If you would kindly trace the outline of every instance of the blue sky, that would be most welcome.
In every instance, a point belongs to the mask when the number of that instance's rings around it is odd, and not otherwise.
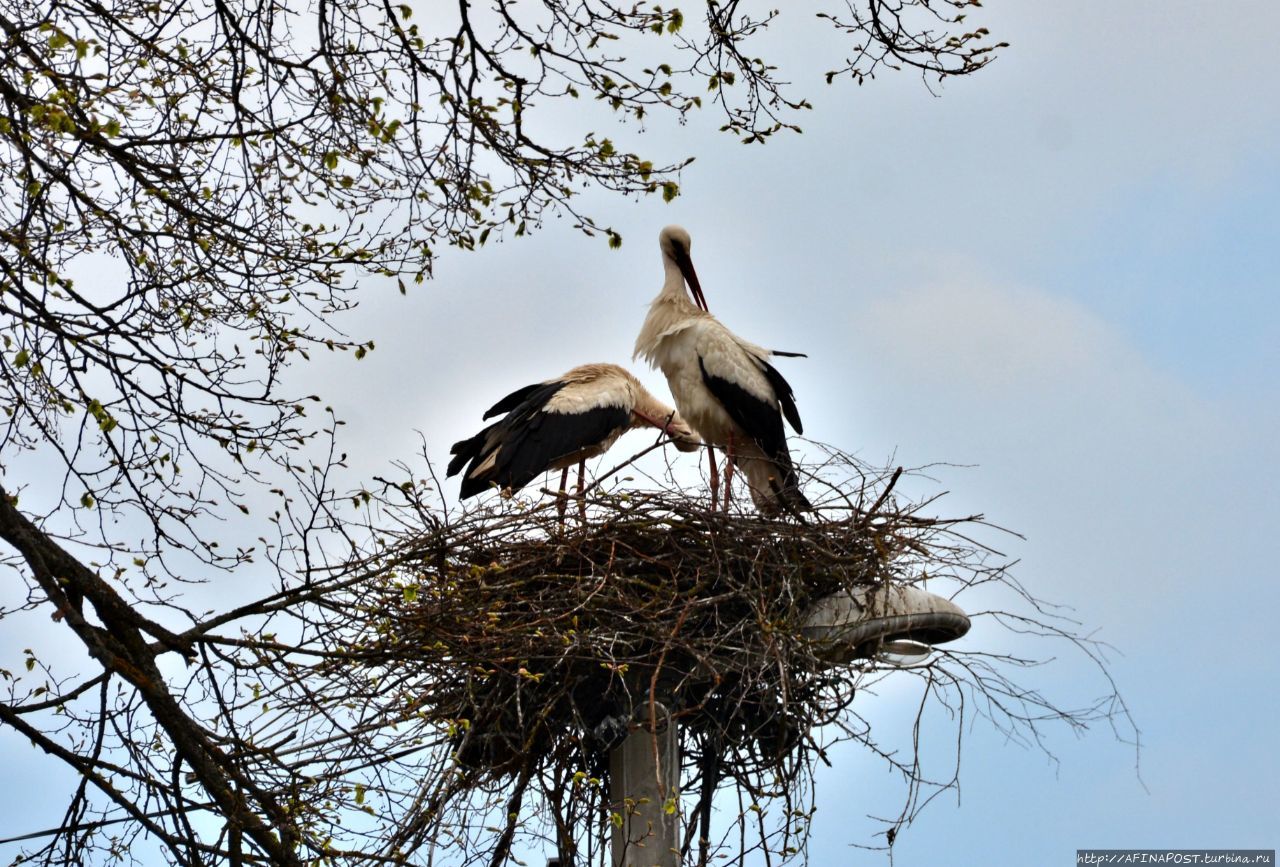
[[[614,136],[658,158],[695,154],[675,203],[587,198],[626,239],[618,252],[554,219],[530,238],[441,257],[435,280],[406,297],[375,283],[343,330],[379,345],[357,368],[349,358],[323,360],[298,374],[300,385],[320,385],[345,419],[354,474],[384,472],[388,456],[412,457],[421,431],[437,463],[498,395],[589,360],[627,363],[646,305],[662,283],[656,233],[671,221],[690,229],[698,271],[716,315],[747,339],[811,356],[786,363],[808,434],[873,462],[965,464],[936,471],[945,511],[978,511],[1027,537],[1000,541],[1034,594],[1072,606],[1079,621],[1116,647],[1111,667],[1143,734],[1140,782],[1133,750],[1101,728],[1082,736],[1046,728],[1057,764],[976,724],[965,735],[960,798],[943,796],[897,839],[892,864],[1071,864],[1078,846],[1276,848],[1280,843],[1280,753],[1273,732],[1280,709],[1280,670],[1269,642],[1280,597],[1272,540],[1280,517],[1280,308],[1280,88],[1272,68],[1280,5],[1268,2],[990,3],[981,20],[1012,45],[990,69],[931,94],[910,74],[889,75],[863,87],[825,85],[809,56],[832,44],[810,41],[808,24],[778,31],[772,45],[817,110],[803,118],[804,134],[746,148],[717,133],[713,115]],[[845,749],[835,769],[820,776],[812,858],[816,864],[887,864],[888,856],[853,847],[876,843],[871,816],[896,814],[900,792],[876,761]],[[1089,668],[1066,653],[1057,665],[1021,676],[1052,695],[1096,691]],[[862,711],[893,733],[914,696],[909,684],[868,697]],[[964,647],[1005,639],[975,627]],[[656,393],[666,393],[660,375],[636,369]]]

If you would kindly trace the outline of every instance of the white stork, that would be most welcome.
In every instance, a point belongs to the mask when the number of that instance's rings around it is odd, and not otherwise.
[[[724,507],[728,507],[733,466],[738,466],[745,474],[753,500],[762,512],[807,510],[813,508],[801,492],[783,428],[783,416],[799,434],[803,431],[790,385],[767,360],[771,355],[794,356],[801,354],[768,350],[737,337],[710,313],[690,257],[691,236],[680,226],[668,226],[659,233],[666,281],[652,304],[635,345],[634,357],[642,356],[665,374],[680,413],[709,446],[721,447],[727,452]],[[718,483],[714,454],[711,450],[712,509],[716,506]],[[693,300],[685,290],[686,280]]]
[[[614,364],[597,363],[577,366],[560,377],[520,388],[503,398],[484,414],[484,420],[505,412],[505,416],[470,438],[453,444],[446,476],[453,476],[470,462],[462,481],[460,496],[464,499],[495,486],[504,492],[517,491],[545,470],[561,469],[561,515],[569,468],[578,463],[581,490],[585,459],[603,454],[627,430],[648,425],[666,432],[682,451],[695,451],[700,445],[697,436],[676,411],[655,398],[630,372]]]

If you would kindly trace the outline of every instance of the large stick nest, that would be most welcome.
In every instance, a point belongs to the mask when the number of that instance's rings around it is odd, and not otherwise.
[[[740,779],[780,765],[819,726],[834,719],[851,696],[847,670],[833,670],[816,658],[822,648],[803,636],[801,627],[810,605],[823,597],[865,584],[919,581],[931,538],[951,524],[897,508],[880,477],[801,520],[767,520],[753,514],[708,512],[705,499],[688,491],[664,490],[592,495],[585,524],[574,512],[562,523],[553,507],[495,506],[404,540],[393,555],[396,566],[362,600],[370,625],[359,644],[381,669],[410,664],[417,676],[404,682],[408,692],[399,696],[415,718],[448,727],[459,763],[475,778],[525,774],[565,762],[603,777],[607,750],[625,733],[629,721],[648,714],[651,695],[675,712],[687,739],[716,745],[724,774]]]
[[[331,578],[342,590],[325,596],[316,626],[334,651],[313,667],[300,708],[323,694],[332,731],[308,734],[344,767],[358,806],[365,792],[377,792],[379,811],[368,832],[390,860],[431,858],[446,846],[453,864],[506,864],[520,846],[551,847],[568,864],[606,863],[603,841],[626,793],[612,792],[607,756],[629,729],[673,715],[680,728],[680,797],[670,806],[685,816],[683,851],[701,865],[726,853],[738,859],[757,849],[783,861],[803,851],[814,800],[814,770],[832,744],[852,740],[883,760],[906,784],[902,812],[883,821],[888,842],[936,792],[955,786],[959,767],[937,778],[923,770],[920,738],[926,712],[935,709],[959,733],[975,713],[1012,740],[1042,746],[1039,727],[1050,719],[1078,728],[1127,714],[1092,643],[1008,576],[1004,557],[978,541],[992,529],[980,517],[931,518],[935,498],[908,499],[901,488],[934,483],[869,466],[831,450],[824,465],[804,467],[806,494],[817,507],[800,518],[764,519],[739,500],[728,514],[710,511],[706,487],[680,488],[669,472],[641,490],[620,472],[646,473],[629,461],[601,477],[585,495],[585,520],[574,503],[561,521],[553,492],[527,491],[508,501],[490,495],[462,510],[442,507],[433,480],[413,478],[355,498],[398,522],[398,532],[371,518],[369,542]],[[914,727],[877,733],[852,705],[855,697],[896,672],[865,656],[832,666],[826,645],[805,637],[805,619],[815,602],[834,593],[881,585],[920,585],[936,595],[984,598],[983,625],[1072,644],[1098,665],[1111,690],[1094,704],[1068,709],[1006,676],[1037,661],[1003,652],[988,629],[980,651],[943,650],[911,671],[921,691]],[[292,700],[283,687],[273,695],[280,708]],[[737,807],[715,795],[736,789]]]

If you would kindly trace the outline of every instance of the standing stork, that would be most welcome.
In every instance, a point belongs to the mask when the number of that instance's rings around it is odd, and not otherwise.
[[[681,451],[695,451],[699,446],[698,437],[677,412],[654,397],[630,372],[614,364],[597,363],[577,366],[558,378],[526,386],[504,397],[484,414],[484,420],[505,412],[505,416],[473,436],[453,444],[446,476],[451,478],[470,462],[462,479],[460,496],[464,499],[495,486],[506,493],[519,490],[541,472],[562,468],[560,487],[560,512],[563,517],[568,470],[577,463],[582,490],[585,459],[605,453],[622,433],[634,428],[650,425],[668,434]]]
[[[685,228],[670,225],[659,233],[666,280],[652,303],[635,345],[634,357],[641,356],[664,373],[680,413],[709,446],[724,448],[727,455],[724,496],[727,510],[734,465],[744,472],[753,501],[762,512],[809,510],[811,505],[802,493],[786,441],[783,418],[799,433],[803,432],[791,387],[769,362],[768,357],[801,355],[765,349],[736,336],[710,313],[690,257],[691,238]],[[711,448],[712,509],[716,508],[718,477],[714,453]]]

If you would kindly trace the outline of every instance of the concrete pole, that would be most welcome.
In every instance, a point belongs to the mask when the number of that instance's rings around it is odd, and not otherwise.
[[[681,848],[678,793],[680,762],[678,728],[664,704],[655,703],[656,732],[650,722],[650,707],[647,702],[636,707],[627,738],[610,753],[610,790],[612,867],[679,867]]]

